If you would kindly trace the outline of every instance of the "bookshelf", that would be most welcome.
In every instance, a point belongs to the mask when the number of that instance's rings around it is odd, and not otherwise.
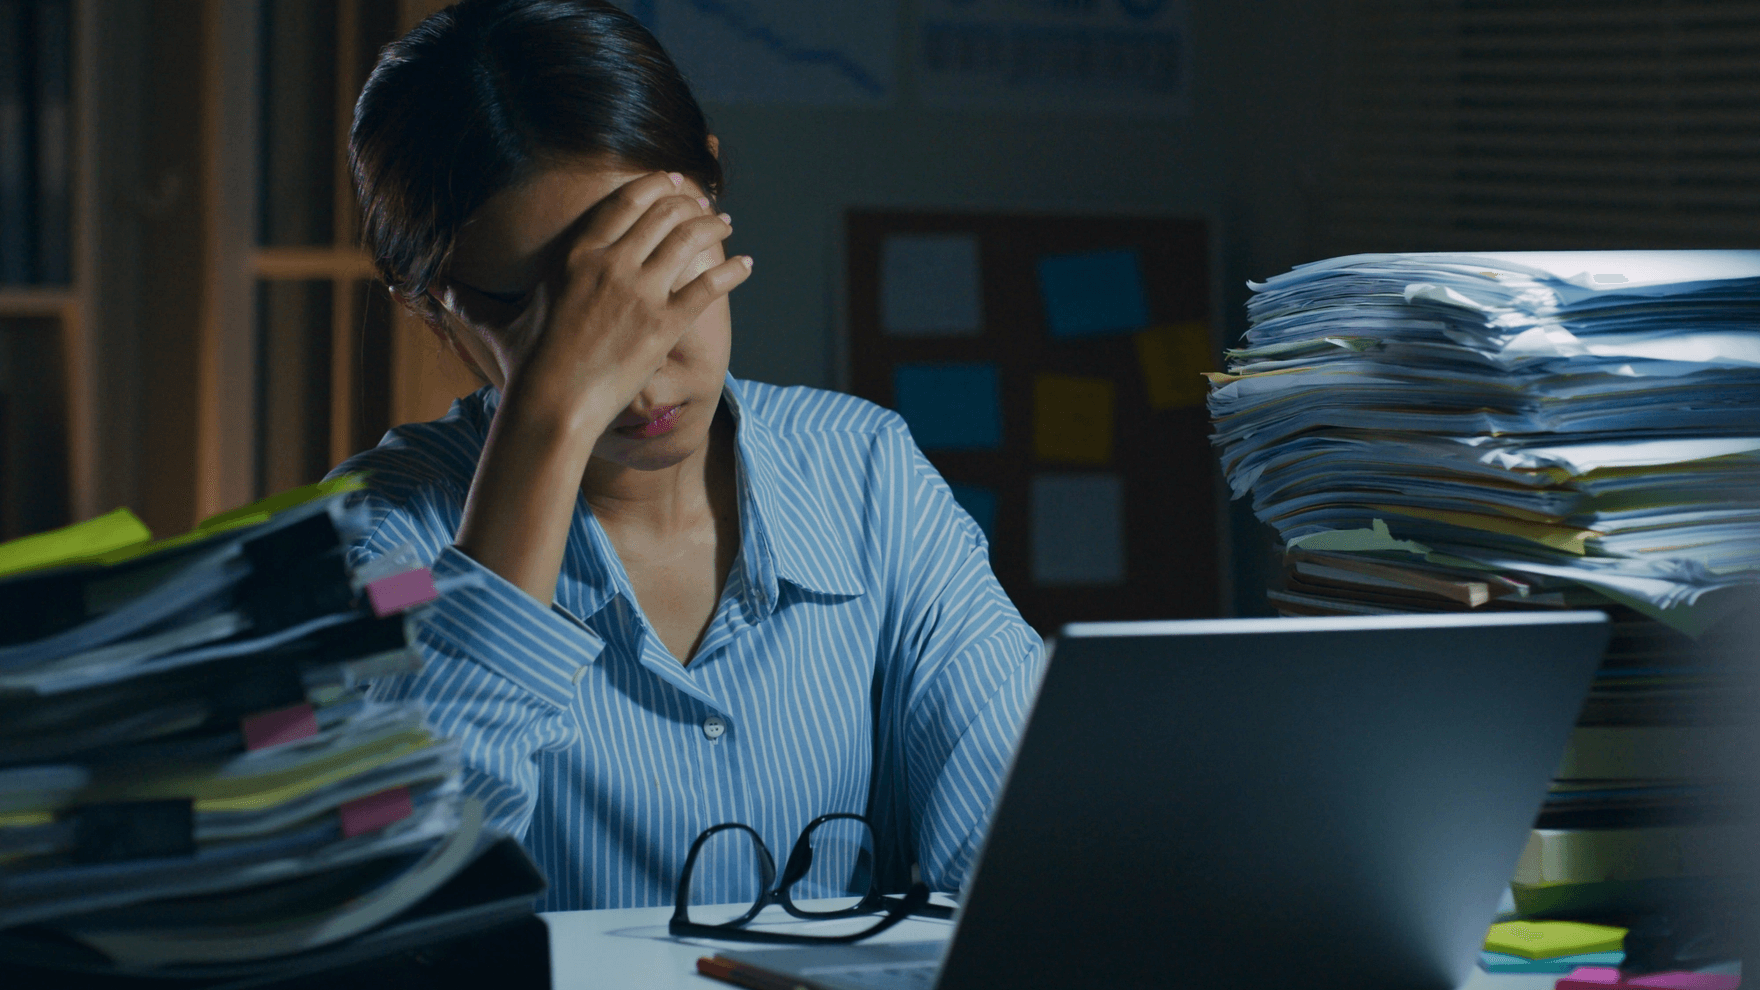
[[[0,25],[29,27],[42,9],[65,19],[66,45],[61,56],[8,57],[8,34],[0,33],[0,127],[31,127],[31,152],[0,134],[0,198],[20,202],[17,179],[32,182],[31,217],[65,216],[62,233],[28,234],[62,250],[66,264],[23,272],[0,257],[0,540],[129,505],[157,532],[180,529],[199,517],[312,479],[355,451],[373,445],[390,424],[436,417],[477,383],[421,326],[394,307],[355,238],[357,219],[345,158],[353,102],[381,46],[443,4],[437,0],[213,0],[167,5],[111,5],[98,0],[0,0]],[[37,77],[58,63],[64,67],[65,105],[53,114],[31,110],[20,95],[56,89]],[[18,241],[18,209],[8,206],[0,246]],[[60,129],[46,141],[36,132],[52,124]]]
[[[0,311],[9,316],[40,316],[61,318],[78,307],[78,295],[72,290],[63,288],[7,287],[0,289]]]
[[[255,241],[250,250],[256,374],[252,477],[243,479],[236,463],[217,464],[221,491],[248,487],[252,497],[310,482],[350,454],[374,445],[391,424],[441,416],[453,398],[477,387],[475,382],[422,326],[393,305],[357,242],[358,215],[345,157],[354,102],[381,46],[443,4],[426,0],[271,0],[260,6],[254,78],[261,99],[253,127],[258,147]],[[243,438],[234,438],[233,448],[248,446]]]
[[[90,327],[94,308],[90,255],[93,248],[92,88],[81,83],[92,71],[95,54],[85,25],[96,20],[98,0],[3,0],[0,11],[0,146],[0,262],[0,540],[96,514],[95,483],[97,472]]]

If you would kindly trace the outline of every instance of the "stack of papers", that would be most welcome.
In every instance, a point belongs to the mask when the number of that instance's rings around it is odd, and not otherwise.
[[[475,804],[461,799],[457,746],[431,734],[417,705],[374,703],[364,696],[366,679],[419,670],[408,611],[442,593],[425,570],[390,564],[357,574],[343,566],[343,536],[352,522],[340,499],[358,480],[309,487],[209,521],[186,536],[155,542],[125,512],[0,548],[0,684],[0,930],[35,925],[81,942],[123,968],[245,961],[302,952],[364,932],[412,906],[458,873],[487,843]]]
[[[1434,564],[1481,571],[1529,584],[1554,580],[1586,588],[1694,634],[1716,621],[1717,592],[1760,582],[1760,251],[1674,251],[1355,255],[1306,265],[1257,285],[1248,306],[1251,326],[1225,374],[1214,374],[1210,405],[1226,474],[1237,498],[1251,493],[1255,512],[1292,544],[1314,549],[1404,550]]]
[[[1760,251],[1356,255],[1313,263],[1253,286],[1249,330],[1224,373],[1210,375],[1215,437],[1229,484],[1284,540],[1283,570],[1269,597],[1279,612],[1306,615],[1598,608],[1613,619],[1613,637],[1529,846],[1553,851],[1515,879],[1521,913],[1569,917],[1652,909],[1700,889],[1719,868],[1714,842],[1736,805],[1714,771],[1720,725],[1735,721],[1730,624],[1719,624],[1760,586]]]

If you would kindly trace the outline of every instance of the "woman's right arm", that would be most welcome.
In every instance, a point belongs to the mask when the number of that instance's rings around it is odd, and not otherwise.
[[[506,330],[510,339],[526,342],[511,349],[500,406],[487,435],[454,545],[546,606],[552,601],[580,484],[595,443],[664,364],[669,353],[707,307],[745,280],[751,268],[742,258],[733,258],[704,272],[676,291],[671,290],[692,259],[727,236],[731,228],[692,197],[680,194],[681,178],[656,172],[621,186],[595,211],[574,242],[561,268],[536,289],[525,313]]]
[[[460,520],[459,489],[444,479],[458,476],[448,459],[469,427],[456,420],[402,427],[383,445],[338,467],[331,477],[359,467],[371,472],[371,486],[345,496],[360,530],[352,534],[346,560],[352,570],[405,548],[431,567],[436,578],[457,583],[447,594],[418,613],[410,644],[423,660],[421,671],[375,679],[369,696],[375,700],[419,702],[435,735],[457,741],[465,792],[483,802],[488,823],[523,839],[543,786],[536,754],[578,745],[580,726],[570,713],[576,690],[575,673],[601,653],[604,641],[572,619],[538,602],[450,545]]]

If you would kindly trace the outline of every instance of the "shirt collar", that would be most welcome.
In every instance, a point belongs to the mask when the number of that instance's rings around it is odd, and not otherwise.
[[[834,526],[822,494],[809,480],[799,463],[791,462],[779,436],[755,407],[748,384],[727,375],[723,396],[735,418],[741,506],[742,551],[747,587],[754,594],[752,603],[760,617],[767,616],[776,605],[779,579],[807,591],[825,595],[858,596],[867,592],[854,545],[829,536],[847,527]]]

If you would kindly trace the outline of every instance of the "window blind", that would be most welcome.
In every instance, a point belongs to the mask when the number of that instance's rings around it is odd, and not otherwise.
[[[1753,247],[1760,243],[1760,2],[1636,0],[1342,0],[1339,37],[1341,57],[1324,237],[1334,251],[1665,247]]]

